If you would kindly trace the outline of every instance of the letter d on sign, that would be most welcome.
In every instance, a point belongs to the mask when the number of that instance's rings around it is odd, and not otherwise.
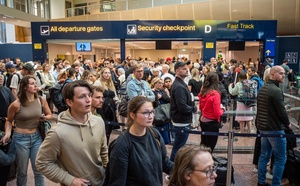
[[[205,25],[205,33],[210,33],[212,29],[213,28],[209,25]]]

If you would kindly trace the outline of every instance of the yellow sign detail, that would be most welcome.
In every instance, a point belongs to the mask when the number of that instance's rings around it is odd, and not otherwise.
[[[254,29],[254,24],[247,24],[241,23],[237,23],[231,24],[233,23],[227,23],[226,28],[229,29]]]
[[[183,26],[177,25],[173,26],[167,25],[162,26],[158,25],[146,26],[142,25],[138,25],[138,31],[154,31],[158,32],[165,31],[181,31],[179,32],[188,31],[194,31],[196,30],[196,26],[194,25],[187,25]]]
[[[34,43],[34,49],[42,49],[42,44],[40,43]]]
[[[50,31],[53,32],[62,32],[66,33],[71,32],[88,32],[86,33],[95,32],[101,32],[103,31],[103,27],[99,26],[90,26],[84,27],[86,26],[80,27],[74,26],[70,27],[64,26],[51,26],[51,27]]]
[[[206,42],[206,46],[205,44],[206,48],[214,48],[214,42]]]

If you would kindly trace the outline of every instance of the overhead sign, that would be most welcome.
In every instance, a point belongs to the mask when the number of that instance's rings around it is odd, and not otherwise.
[[[276,41],[275,37],[274,39],[271,39],[269,38],[265,40],[265,56],[268,57],[273,57],[275,56],[276,46]]]
[[[211,38],[233,40],[248,40],[263,39],[267,37],[276,37],[277,21],[249,20],[230,21],[208,20],[193,20],[181,21],[175,20],[177,21],[101,21],[69,22],[32,22],[31,27],[33,40],[56,39],[132,39],[136,38],[137,39],[145,38],[149,39],[154,38],[164,38],[168,39],[172,38],[185,38],[196,39]]]

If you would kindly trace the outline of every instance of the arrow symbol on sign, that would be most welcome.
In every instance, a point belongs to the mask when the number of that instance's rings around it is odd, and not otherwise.
[[[271,51],[269,50],[267,50],[266,53],[268,55],[270,55]]]

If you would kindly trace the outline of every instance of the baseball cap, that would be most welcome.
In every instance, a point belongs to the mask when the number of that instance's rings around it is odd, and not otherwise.
[[[176,62],[176,63],[174,67],[174,70],[178,69],[180,67],[187,65],[186,63],[180,61]]]
[[[167,57],[166,60],[167,61],[172,61],[172,58],[171,57]]]
[[[5,66],[6,69],[13,68],[15,68],[15,66],[11,63],[6,63]]]
[[[34,71],[34,67],[29,63],[28,62],[24,64],[23,63],[23,68],[24,68],[31,72],[32,73],[36,72]]]

